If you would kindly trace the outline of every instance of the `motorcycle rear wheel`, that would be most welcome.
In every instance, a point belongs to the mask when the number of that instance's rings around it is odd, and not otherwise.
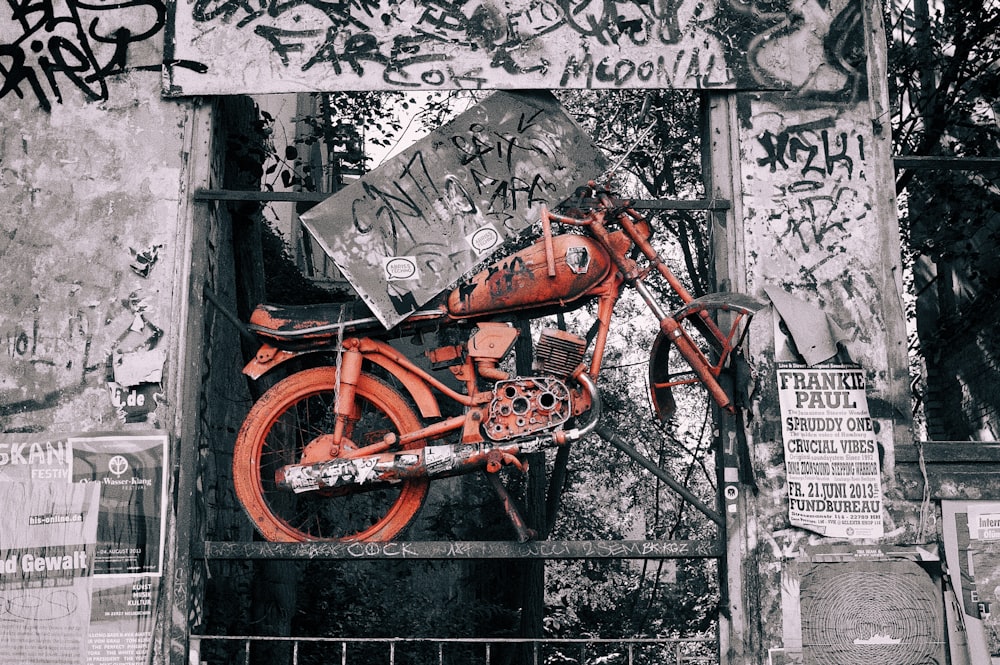
[[[237,496],[257,530],[267,539],[275,542],[331,541],[389,541],[410,523],[426,498],[428,479],[409,479],[396,484],[351,493],[315,491],[298,494],[275,486],[275,470],[285,465],[299,463],[306,445],[311,441],[333,431],[336,376],[336,367],[320,367],[300,371],[275,384],[252,407],[238,435],[234,449],[233,474]],[[359,446],[380,439],[390,431],[397,434],[421,428],[419,419],[400,394],[381,380],[363,373],[357,385],[357,419],[349,424],[344,436]],[[421,447],[419,441],[407,448]]]

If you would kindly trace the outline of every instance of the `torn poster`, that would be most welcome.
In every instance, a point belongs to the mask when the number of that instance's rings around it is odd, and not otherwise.
[[[789,352],[797,353],[810,366],[832,359],[838,352],[838,344],[849,341],[850,337],[836,321],[820,308],[773,286],[765,286],[764,290],[786,328],[794,346]],[[794,361],[795,357],[781,357],[779,348],[776,348],[776,359]],[[781,337],[776,333],[776,347]]]
[[[965,644],[952,644],[951,662],[958,665],[1000,662],[1000,571],[1000,502],[946,500],[941,502],[942,518],[942,529],[948,573],[956,595],[956,622],[961,628],[949,636],[955,638],[965,637]]]
[[[87,486],[36,480],[12,480],[6,476],[7,467],[0,467],[0,502],[5,507],[0,516],[0,606],[3,610],[0,622],[0,651],[3,655],[3,662],[24,665],[51,665],[55,663],[87,663],[87,637],[91,614],[91,590],[100,487],[95,484]],[[22,444],[1,434],[4,445],[17,446]]]

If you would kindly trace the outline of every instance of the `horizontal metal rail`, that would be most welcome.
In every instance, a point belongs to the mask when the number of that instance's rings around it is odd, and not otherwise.
[[[524,543],[512,541],[416,541],[382,542],[313,542],[293,543],[208,541],[193,544],[195,558],[208,559],[327,559],[331,560],[440,559],[648,559],[719,558],[725,554],[725,545],[722,541],[668,540],[639,541],[635,540],[616,540],[612,541],[529,541]]]
[[[321,653],[324,662],[345,665],[402,665],[413,662],[422,665],[460,663],[464,665],[489,665],[509,661],[509,654],[504,655],[503,651],[521,647],[523,655],[530,652],[530,665],[540,665],[551,662],[581,665],[591,665],[617,663],[624,665],[717,665],[719,661],[715,638],[618,638],[538,639],[504,638],[354,638],[191,635],[191,661],[209,665],[250,664],[252,648],[268,647],[272,649],[284,647],[288,650],[281,660],[292,665],[308,660],[313,661]]]
[[[276,192],[256,190],[200,189],[195,190],[193,197],[195,201],[222,201],[293,202],[320,202],[332,197],[333,193],[317,192]],[[680,199],[674,200],[659,199],[655,200],[631,200],[632,207],[645,210],[724,210],[731,207],[731,202],[723,199]]]
[[[923,169],[969,171],[981,171],[1000,170],[1000,158],[929,156],[897,156],[892,159],[896,169]]]

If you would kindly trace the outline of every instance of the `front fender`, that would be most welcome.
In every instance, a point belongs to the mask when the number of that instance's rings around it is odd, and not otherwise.
[[[671,378],[669,367],[669,352],[671,345],[670,340],[662,330],[657,336],[651,349],[649,364],[649,380],[651,405],[655,415],[662,422],[666,422],[676,410],[676,403],[670,386],[665,385]]]
[[[381,367],[400,381],[418,408],[423,418],[436,418],[441,416],[440,405],[429,385],[416,374],[383,355],[376,353],[364,353],[363,358]],[[243,369],[244,374],[255,380],[291,359],[319,352],[321,350],[286,351],[264,343],[258,350],[254,357]],[[329,353],[329,349],[322,349],[323,352]]]

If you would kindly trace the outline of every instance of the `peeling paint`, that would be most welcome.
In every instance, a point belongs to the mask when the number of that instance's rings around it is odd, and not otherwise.
[[[159,78],[154,72],[130,79],[123,96],[134,97],[142,85],[146,112],[101,110],[92,104],[62,104],[47,114],[38,113],[36,100],[27,97],[15,105],[11,96],[3,98],[5,126],[19,129],[0,132],[0,172],[9,203],[0,210],[0,253],[4,285],[0,295],[0,431],[98,427],[117,421],[116,408],[106,386],[107,364],[116,350],[128,352],[155,347],[165,334],[163,328],[170,319],[175,272],[173,252],[165,249],[174,238],[183,163],[177,156],[188,106],[183,103],[159,101]]]

